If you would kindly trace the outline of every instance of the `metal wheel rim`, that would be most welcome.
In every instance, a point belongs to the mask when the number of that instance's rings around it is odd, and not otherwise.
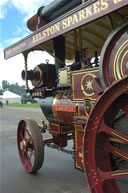
[[[38,127],[37,129],[36,127],[39,138],[39,145],[37,146],[35,142],[35,139],[34,134],[32,129],[34,129],[31,127],[35,127],[38,125],[32,120],[21,120],[18,126],[17,139],[18,149],[21,161],[25,170],[29,173],[33,173],[37,171],[42,166],[44,158],[44,148],[43,141],[41,137],[41,134],[39,135],[40,130],[39,132]]]
[[[116,100],[126,92],[127,92],[128,88],[128,81],[126,78],[121,81],[120,81],[107,90],[104,94],[97,102],[88,120],[86,127],[86,131],[84,137],[84,166],[86,175],[91,193],[114,193],[112,192],[120,193],[119,187],[118,186],[115,180],[117,177],[121,177],[122,173],[124,177],[128,177],[128,169],[120,171],[112,171],[110,161],[110,157],[107,155],[111,152],[117,151],[118,155],[121,152],[116,149],[115,149],[109,145],[109,138],[110,136],[114,136],[114,137],[119,139],[121,138],[116,136],[120,135],[122,139],[121,140],[124,138],[126,143],[128,144],[128,136],[121,135],[121,134],[115,131],[114,131],[104,122],[103,117],[106,108],[110,107],[113,103]],[[108,96],[110,100],[107,104],[103,106],[108,98]],[[124,155],[128,160],[128,154],[123,153],[123,157]],[[101,160],[97,159],[98,154]],[[127,104],[127,110],[125,111],[128,111],[128,101]],[[128,114],[127,112],[127,116],[128,118]],[[114,96],[110,98],[111,97],[109,96]],[[99,143],[96,142],[99,141]],[[99,161],[100,163],[97,162]]]
[[[121,70],[119,66],[119,63],[122,62],[123,64],[123,60],[126,55],[121,44],[120,48],[117,51],[121,52],[121,56],[119,58],[115,54],[115,64],[110,60],[112,53],[112,52],[115,48],[115,46],[123,35],[127,30],[128,26],[128,22],[127,20],[123,23],[122,23],[111,32],[106,41],[102,49],[100,56],[100,65],[99,70],[101,79],[100,77],[100,80],[101,84],[104,89],[109,86],[116,80],[117,80],[124,78],[124,75],[122,78],[123,73],[120,72]],[[118,72],[119,70],[119,75],[117,75],[116,71],[115,73],[116,69],[115,71],[116,67]],[[110,74],[113,73],[111,76],[111,78],[110,79]],[[118,59],[120,60],[118,61],[116,61]],[[125,42],[121,43],[123,44]],[[113,77],[113,81],[112,79]],[[127,45],[127,42],[126,43]],[[118,45],[117,46],[118,48]],[[127,50],[126,51],[127,53]],[[121,66],[122,68],[122,65]],[[121,75],[121,78],[120,77]]]

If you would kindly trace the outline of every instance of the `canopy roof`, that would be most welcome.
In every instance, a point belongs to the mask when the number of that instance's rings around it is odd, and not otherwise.
[[[7,98],[9,99],[14,98],[21,98],[21,96],[16,94],[9,91],[5,91],[1,97],[4,99],[4,98],[8,99]]]
[[[35,50],[44,50],[54,56],[53,39],[58,36],[61,35],[65,36],[66,46],[65,51],[66,49],[66,59],[70,61],[75,57],[76,50],[81,51],[86,49],[87,57],[94,57],[94,52],[97,51],[99,55],[106,39],[112,30],[126,19],[128,16],[127,9],[128,11],[128,1],[124,0],[119,1],[113,0],[109,1],[95,0],[90,0],[56,19],[40,28],[30,35],[9,47],[4,50],[5,60],[22,52],[25,56],[29,52]]]

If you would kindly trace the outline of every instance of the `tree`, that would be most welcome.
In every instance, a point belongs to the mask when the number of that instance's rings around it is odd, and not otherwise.
[[[11,84],[9,87],[9,91],[10,91],[16,94],[21,95],[25,94],[25,86],[20,86],[17,84]]]
[[[18,83],[13,84],[9,84],[7,80],[3,80],[2,83],[2,87],[4,90],[8,90],[7,89],[12,92],[19,95],[22,95],[26,93],[25,90],[25,86],[19,86]]]
[[[2,83],[2,87],[5,91],[6,90],[9,88],[9,84],[7,80],[3,80]]]

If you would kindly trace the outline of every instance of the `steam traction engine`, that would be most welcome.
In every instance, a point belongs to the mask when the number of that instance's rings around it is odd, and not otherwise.
[[[15,44],[5,49],[5,59],[9,58],[22,52],[25,60],[25,70],[22,71],[22,77],[26,82],[26,91],[31,93],[32,97],[38,101],[43,112],[46,118],[39,125],[33,120],[21,120],[18,126],[17,140],[18,144],[18,148],[22,164],[27,172],[33,173],[40,169],[44,160],[44,149],[45,145],[63,150],[67,145],[68,140],[73,140],[74,144],[73,151],[75,167],[85,171],[91,193],[118,193],[122,192],[118,184],[118,178],[123,178],[128,192],[128,111],[128,32],[128,2],[125,0],[103,0],[67,1],[59,0],[53,2],[46,7],[41,7],[35,15],[27,21],[28,28],[35,32],[34,33]],[[34,50],[41,50],[46,51],[55,58],[55,65],[50,64],[47,59],[46,64],[42,63],[38,65],[32,70],[28,70],[27,59],[29,53]],[[46,130],[50,133],[52,137],[48,139],[43,139],[43,134]],[[33,84],[33,88],[29,89],[29,82]],[[45,124],[47,120],[50,124]]]

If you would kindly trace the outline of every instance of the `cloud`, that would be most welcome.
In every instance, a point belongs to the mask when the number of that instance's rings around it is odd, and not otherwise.
[[[44,6],[48,4],[54,0],[46,0],[48,1],[44,0],[10,0],[12,1],[8,0],[0,0],[0,18],[4,18],[6,14],[7,10],[8,7],[12,5],[13,6],[18,10],[19,10],[20,13],[25,15],[24,20],[26,22],[28,18],[29,18],[35,14],[40,6]]]
[[[3,51],[3,48],[0,43],[0,55]]]
[[[4,40],[4,42],[5,46],[3,47],[7,47],[7,46],[12,44],[18,41],[24,37],[30,34],[31,32],[24,23],[26,23],[29,18],[35,14],[40,6],[49,4],[49,3],[53,1],[53,0],[21,0],[0,0],[0,17],[1,19],[5,17],[8,9],[14,7],[23,15],[23,19],[20,23],[20,25],[15,27],[15,30],[12,35],[16,37],[12,38],[11,38]]]
[[[0,72],[0,85],[2,81],[2,80],[6,80],[11,83],[15,83],[18,82],[18,84],[23,85],[24,83],[21,78],[21,72],[24,68],[24,62],[23,55],[21,54],[7,60],[4,60],[3,46],[0,43],[0,67],[1,65]],[[18,11],[24,15],[24,21],[25,21],[29,18],[36,13],[39,7],[50,3],[52,0],[7,0],[0,0],[0,18],[2,18],[6,17],[7,11],[11,6],[15,7]],[[51,63],[54,63],[54,59],[45,52],[43,52],[43,54],[40,52],[34,52],[29,54],[28,63],[29,69],[33,69],[36,65],[43,62],[44,64],[46,61],[46,59],[49,59]],[[24,37],[25,37],[30,34],[29,33],[28,29],[24,27],[21,27],[21,28],[17,26],[16,29],[16,31],[14,35],[19,37],[11,38],[7,39],[9,40],[5,40],[6,45],[10,45],[20,40]],[[21,31],[22,29],[23,35],[20,35]]]
[[[28,32],[24,33],[22,36],[6,39],[8,40],[4,40],[5,44],[7,45],[11,45],[17,42],[30,34],[31,33],[26,33]]]
[[[23,28],[18,26],[16,26],[16,28],[14,32],[13,31],[13,35],[19,35],[23,30]]]
[[[7,10],[6,6],[5,5],[10,1],[8,0],[0,0],[0,19],[3,19],[5,17]]]

